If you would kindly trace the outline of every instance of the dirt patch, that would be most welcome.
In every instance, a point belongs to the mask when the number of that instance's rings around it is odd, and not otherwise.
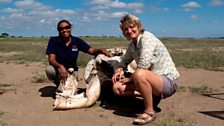
[[[219,51],[217,52],[221,51],[224,51],[224,47],[215,47],[211,49],[214,51]]]
[[[89,108],[69,110],[65,111],[53,111],[53,104],[54,100],[52,95],[56,87],[49,81],[44,81],[40,83],[34,83],[33,78],[34,76],[38,78],[45,76],[45,66],[40,63],[12,64],[0,63],[0,84],[9,84],[13,85],[8,87],[0,87],[0,125],[19,126],[29,125],[44,126],[50,126],[61,125],[72,126],[76,125],[83,126],[104,125],[117,126],[129,126],[138,113],[142,111],[144,106],[141,98],[136,98],[116,97],[109,91],[104,94],[104,100],[100,100],[94,105]],[[151,125],[165,125],[180,126],[178,125],[187,126],[207,126],[211,125],[218,126],[222,126],[224,122],[224,84],[223,86],[224,78],[224,72],[213,71],[209,71],[202,69],[189,69],[181,67],[177,69],[181,72],[181,76],[178,81],[178,86],[180,89],[174,95],[167,99],[162,100],[159,106],[162,110],[156,114],[157,118]],[[204,86],[213,89],[211,94],[202,95],[196,92],[193,94],[190,87],[200,88]],[[79,73],[80,77],[79,84],[83,88],[85,83],[82,78],[83,69],[80,69]]]
[[[3,52],[5,53],[0,52],[0,57],[6,57],[10,56],[19,55],[23,53],[21,52]]]

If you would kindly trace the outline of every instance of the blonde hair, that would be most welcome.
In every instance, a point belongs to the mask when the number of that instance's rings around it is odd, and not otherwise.
[[[120,23],[119,25],[121,30],[122,30],[122,31],[124,35],[124,31],[122,26],[124,22],[125,24],[126,22],[129,23],[133,23],[135,26],[136,24],[139,29],[140,33],[143,33],[144,31],[144,29],[142,27],[141,22],[138,17],[135,16],[131,14],[126,14],[128,15],[125,15],[121,18]]]

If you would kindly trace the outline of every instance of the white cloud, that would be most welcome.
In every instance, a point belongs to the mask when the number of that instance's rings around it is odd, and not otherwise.
[[[23,11],[21,9],[7,8],[0,10],[1,12],[10,13],[17,13]]]
[[[56,14],[63,15],[71,15],[75,14],[75,11],[74,10],[64,9],[57,9],[54,11],[58,13]]]
[[[214,6],[223,6],[224,5],[224,1],[222,0],[211,0],[211,3],[210,1],[209,5]]]
[[[94,10],[102,10],[109,9],[109,7],[105,6],[98,5],[100,6],[96,6],[91,9]]]
[[[196,15],[191,15],[191,17],[190,18],[195,21],[199,19],[200,18]]]
[[[128,3],[122,2],[118,0],[113,1],[109,0],[94,0],[88,3],[88,4],[92,5],[96,5],[93,7],[95,11],[97,9],[101,9],[116,8],[126,8],[133,9],[140,8],[144,7],[144,4],[135,2],[131,3]]]
[[[77,13],[73,10],[59,9],[55,9],[57,10],[46,10],[44,11],[34,10],[27,13],[29,16],[40,17],[49,18],[60,17],[64,16],[62,17],[67,17],[75,15]]]
[[[117,1],[114,1],[107,5],[107,6],[117,8],[125,8],[127,6],[126,3],[122,2],[118,1],[120,0],[115,0]]]
[[[46,19],[41,19],[39,22],[42,24],[51,24],[52,22]]]
[[[172,11],[169,9],[171,8],[163,8],[163,11],[168,12]]]
[[[219,20],[213,20],[213,23],[218,24],[219,22]]]
[[[19,19],[25,18],[26,17],[22,14],[20,13],[16,14],[17,13],[10,15],[10,18]]]
[[[182,7],[189,8],[198,8],[202,6],[196,2],[192,1],[190,2],[189,2],[185,4],[182,5]]]
[[[160,8],[156,6],[150,6],[149,8],[149,12],[154,13],[163,11],[161,12],[170,12],[172,10],[169,8],[164,7],[166,8]]]
[[[145,12],[141,9],[136,9],[135,11],[134,9],[134,13],[139,14],[141,14]]]
[[[82,18],[81,16],[81,21],[83,21],[88,22],[92,20],[87,16],[83,16]]]
[[[126,14],[128,14],[128,12],[124,11],[111,12],[107,12],[103,10],[100,10],[96,12],[88,15],[90,16],[88,17],[95,17],[90,19],[92,19],[92,21],[95,19],[99,21],[103,21],[112,19],[113,18],[119,18],[125,15]]]
[[[0,16],[0,20],[5,20],[7,18],[4,16]]]
[[[93,4],[97,4],[102,5],[103,4],[107,4],[111,2],[111,0],[94,0],[88,3]]]
[[[128,14],[128,12],[116,12],[112,13],[110,17],[113,18],[115,17],[116,18],[124,16],[126,14]]]
[[[152,13],[157,13],[155,12],[161,11],[161,9],[155,6],[151,6],[150,8],[149,6],[149,11]]]
[[[0,4],[11,3],[13,1],[11,0],[0,0]]]
[[[182,7],[184,8],[184,11],[190,11],[196,8],[200,8],[201,6],[201,5],[194,1],[193,1],[186,3],[181,6]]]
[[[144,13],[143,8],[144,10],[144,5],[143,3],[133,2],[123,2],[119,0],[93,0],[89,2],[88,1],[87,5],[90,5],[92,11],[90,11],[88,17],[92,19],[95,19],[99,21],[104,20],[104,21],[107,20],[114,18],[119,18],[128,13],[128,12],[131,13],[140,14]],[[87,9],[86,13],[88,11]]]
[[[22,1],[17,1],[13,4],[17,7],[23,9],[27,9],[42,10],[47,10],[51,8],[51,7],[43,5],[43,4],[39,2],[35,2],[34,0],[20,0]]]
[[[136,8],[143,8],[144,6],[144,4],[140,3],[131,3],[127,4],[129,6],[127,7],[131,9]]]

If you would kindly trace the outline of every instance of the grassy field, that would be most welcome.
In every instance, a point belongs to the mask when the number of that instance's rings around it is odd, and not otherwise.
[[[191,68],[202,68],[212,70],[224,71],[224,39],[204,39],[182,38],[161,38],[160,40],[165,44],[171,55],[176,65]],[[49,38],[0,38],[0,62],[7,62],[5,63],[13,62],[17,63],[34,62],[42,62],[47,65],[47,58],[45,54],[45,51]],[[82,39],[86,40],[92,47],[97,48],[104,48],[121,47],[125,48],[129,42],[123,38],[109,38],[87,37],[82,37]],[[84,53],[80,53],[78,61],[78,65],[83,68],[87,62],[93,57]]]

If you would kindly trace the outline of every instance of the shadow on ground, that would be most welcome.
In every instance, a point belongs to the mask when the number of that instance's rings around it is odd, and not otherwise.
[[[224,120],[224,111],[202,111],[198,112],[200,113],[210,116],[223,120]]]
[[[224,111],[200,111],[198,112],[209,116],[210,116],[223,120],[224,120]],[[223,96],[224,94],[224,93],[210,93],[208,94],[203,94],[201,95],[216,99],[223,100],[224,100],[224,98],[223,98],[219,96]]]
[[[57,88],[55,87],[57,86],[46,86],[44,87],[39,89],[39,92],[41,92],[41,95],[39,96],[44,97],[52,97],[54,100],[55,96],[55,92]]]
[[[207,96],[208,97],[217,99],[222,100],[224,100],[224,98],[218,97],[220,96],[224,96],[224,93],[209,93],[207,94],[202,94],[203,96]]]
[[[105,84],[105,85],[101,87],[101,94],[98,100],[99,102],[99,106],[105,109],[111,110],[115,110],[113,112],[113,114],[121,116],[130,117],[136,117],[137,115],[138,114],[143,112],[144,110],[144,102],[142,98],[140,97],[128,97],[118,96],[113,93],[111,84]],[[46,86],[39,89],[39,92],[41,92],[41,97],[52,97],[54,100],[55,98],[55,92],[57,88],[56,86]],[[156,112],[160,112],[161,110],[158,106],[160,99],[157,97],[153,96],[154,100],[154,109]],[[84,88],[78,88],[77,94],[78,92],[78,94],[86,91],[86,89]]]

